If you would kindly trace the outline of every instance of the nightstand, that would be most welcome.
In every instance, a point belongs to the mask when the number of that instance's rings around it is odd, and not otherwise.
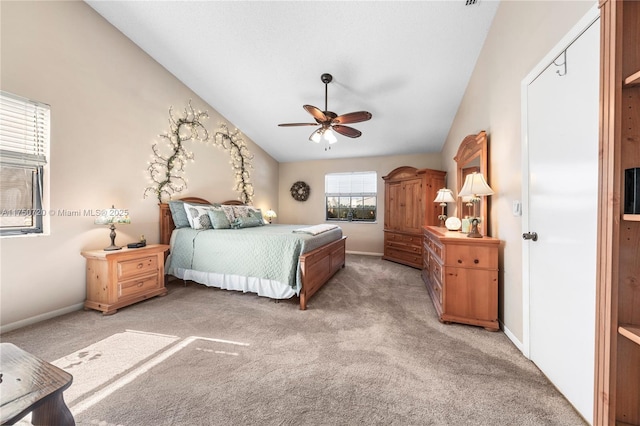
[[[92,309],[102,311],[105,316],[115,313],[118,309],[147,299],[156,296],[164,296],[167,292],[164,277],[164,253],[169,249],[169,245],[154,244],[141,248],[130,249],[125,247],[116,251],[92,250],[80,253],[86,258],[86,288],[87,294],[84,306],[85,310]]]

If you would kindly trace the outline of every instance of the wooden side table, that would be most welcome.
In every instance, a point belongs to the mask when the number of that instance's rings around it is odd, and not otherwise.
[[[73,417],[63,398],[63,393],[72,383],[72,375],[59,368],[32,355],[10,343],[0,343],[0,366],[1,370],[0,393],[1,404],[0,415],[1,425],[13,424],[32,411],[32,424],[37,425],[76,425]]]
[[[168,245],[157,244],[135,249],[124,248],[116,251],[93,250],[80,253],[87,259],[86,274],[87,297],[84,305],[85,309],[93,309],[102,311],[105,316],[115,313],[118,309],[155,296],[163,296],[167,294],[164,277],[164,253],[171,247]]]

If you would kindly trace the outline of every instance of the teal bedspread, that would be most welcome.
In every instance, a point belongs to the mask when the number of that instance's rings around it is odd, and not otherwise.
[[[314,236],[292,231],[309,225],[281,225],[273,224],[254,228],[196,230],[189,228],[177,229],[172,233],[170,255],[167,266],[167,274],[175,275],[177,269],[186,269],[275,280],[289,285],[299,294],[301,283],[299,260],[300,255],[333,241],[342,238],[342,231],[339,227]]]

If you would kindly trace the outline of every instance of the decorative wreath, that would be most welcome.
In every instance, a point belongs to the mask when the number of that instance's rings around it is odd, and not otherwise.
[[[295,200],[300,201],[306,201],[308,198],[310,193],[310,189],[309,185],[302,181],[296,181],[290,189],[291,195]]]

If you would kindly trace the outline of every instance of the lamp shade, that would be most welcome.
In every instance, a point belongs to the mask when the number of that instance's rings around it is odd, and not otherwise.
[[[328,127],[321,127],[312,133],[309,140],[319,144],[323,140],[331,144],[336,143],[337,139],[335,135],[332,130]]]
[[[460,197],[464,197],[468,196],[472,197],[492,195],[494,192],[487,183],[484,177],[481,173],[474,172],[474,173],[467,175],[463,186],[460,191],[458,195]]]
[[[451,190],[446,188],[443,188],[438,190],[436,197],[434,201],[434,202],[438,203],[442,203],[455,202],[452,191]]]
[[[277,216],[276,212],[272,210],[269,210],[265,212],[265,217],[269,218],[267,219],[272,219],[276,217],[278,217]]]
[[[116,209],[112,204],[111,208],[101,210],[99,216],[96,217],[94,224],[99,225],[122,224],[129,224],[131,223],[129,215],[128,210],[124,209]]]

